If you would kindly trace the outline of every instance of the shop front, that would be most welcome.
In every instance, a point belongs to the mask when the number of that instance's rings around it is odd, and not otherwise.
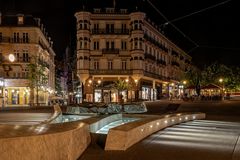
[[[140,83],[141,85],[141,89],[140,87],[141,91],[140,89],[139,94],[140,99],[150,101],[156,100],[157,98],[157,89],[154,89],[153,86],[153,82],[149,81],[143,81],[143,79]]]
[[[29,105],[30,91],[28,87],[5,87],[4,91],[3,95],[4,93],[4,105],[7,106],[12,106],[17,105],[15,106],[20,106],[22,105],[27,106]]]

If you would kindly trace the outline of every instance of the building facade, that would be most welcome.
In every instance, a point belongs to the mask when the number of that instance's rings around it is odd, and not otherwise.
[[[92,12],[82,11],[76,13],[75,16],[77,20],[77,72],[83,87],[83,93],[85,101],[102,102],[119,102],[119,97],[125,101],[142,99],[145,100],[154,100],[159,99],[164,96],[178,96],[182,94],[181,90],[181,78],[186,69],[191,66],[191,57],[162,34],[160,30],[147,18],[145,13],[137,11],[129,13],[126,9],[117,10],[114,8],[106,8],[105,10],[101,9],[96,9]],[[122,80],[129,85],[128,89],[119,91],[114,85],[118,80]]]
[[[27,15],[17,14],[19,15],[0,15],[0,76],[3,80],[2,90],[0,95],[1,99],[2,106],[27,106],[31,103],[34,104],[38,103],[44,105],[48,105],[48,100],[52,93],[54,93],[55,83],[55,68],[54,61],[55,53],[52,48],[53,43],[50,37],[48,37],[44,27],[40,22],[40,19]]]

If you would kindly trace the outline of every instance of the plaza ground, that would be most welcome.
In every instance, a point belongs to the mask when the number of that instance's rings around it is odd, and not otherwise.
[[[207,119],[184,123],[167,128],[148,137],[136,144],[126,151],[106,151],[98,144],[92,143],[79,159],[80,160],[141,160],[145,159],[152,160],[174,160],[178,159],[191,160],[239,160],[240,144],[239,138],[240,132],[240,101],[212,101],[204,102],[206,101],[191,102],[171,101],[174,105],[181,104],[177,107],[170,107],[176,109],[176,112],[202,112],[206,113],[206,118]],[[157,101],[147,105],[149,114],[165,114],[169,107],[169,101]]]

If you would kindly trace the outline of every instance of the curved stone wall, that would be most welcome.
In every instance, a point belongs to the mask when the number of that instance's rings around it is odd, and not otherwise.
[[[151,116],[148,118],[144,118],[141,120],[133,122],[113,128],[109,130],[105,146],[105,150],[125,150],[132,146],[133,145],[151,134],[169,126],[197,119],[204,119],[206,114],[202,113],[190,113],[188,114],[178,114],[162,116]]]

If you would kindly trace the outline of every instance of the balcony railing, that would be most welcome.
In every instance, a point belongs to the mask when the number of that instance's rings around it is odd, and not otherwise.
[[[90,74],[95,75],[132,75],[132,70],[126,70],[118,69],[115,69],[111,70],[90,70]]]
[[[172,65],[175,66],[180,67],[180,64],[178,62],[172,61]]]
[[[158,61],[157,59],[157,64],[166,66],[166,61],[165,61],[161,59],[159,59]]]
[[[156,57],[148,53],[145,53],[144,56],[145,59],[149,59],[155,61],[156,59]]]
[[[92,34],[111,34],[124,35],[128,35],[129,33],[129,29],[92,29]]]
[[[158,41],[151,37],[146,34],[144,34],[144,38],[147,42],[148,41],[156,46],[166,52],[168,52],[168,48],[167,48]]]
[[[102,49],[102,54],[119,54],[119,49],[111,48],[104,48],[106,49]]]
[[[29,41],[29,38],[19,38],[5,37],[0,37],[0,43],[29,43],[30,39]]]

